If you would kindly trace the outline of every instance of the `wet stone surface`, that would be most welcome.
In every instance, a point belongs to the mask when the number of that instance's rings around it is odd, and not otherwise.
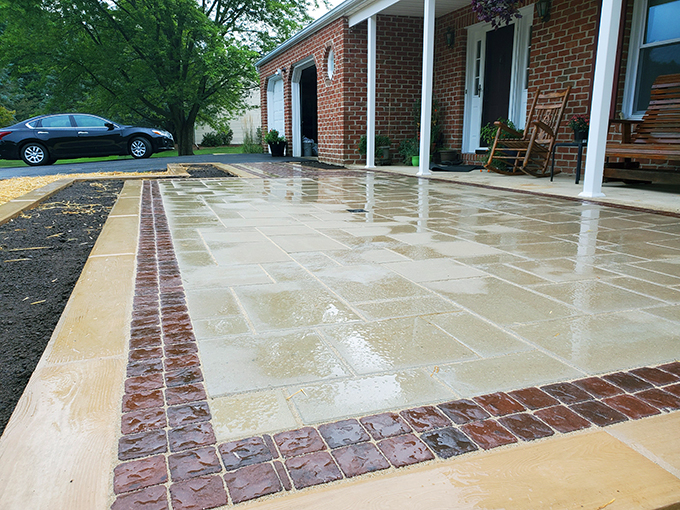
[[[238,503],[266,495],[282,491],[282,486],[278,476],[271,463],[253,465],[241,468],[233,472],[227,473],[224,478],[233,502]]]
[[[333,423],[320,425],[318,428],[320,433],[330,448],[338,448],[342,446],[368,441],[370,437],[357,420],[352,419]]]
[[[473,399],[476,402],[488,412],[495,416],[502,416],[513,413],[524,411],[524,407],[505,393],[500,392],[476,397]]]
[[[568,405],[593,399],[592,396],[587,392],[575,385],[570,383],[559,383],[543,386],[541,389],[559,400],[563,403]]]
[[[434,459],[434,455],[421,440],[412,434],[408,434],[388,438],[379,442],[378,446],[390,463],[396,467],[401,467],[429,460]]]
[[[555,433],[551,428],[530,414],[518,414],[503,417],[499,419],[499,422],[516,436],[526,441],[529,441],[545,437],[551,436]]]
[[[403,418],[407,421],[416,432],[422,432],[433,429],[446,427],[451,425],[451,421],[447,418],[433,406],[425,406],[407,410],[400,413]]]
[[[326,452],[319,452],[291,458],[284,462],[295,488],[299,489],[341,479],[342,475],[330,454]]]
[[[628,420],[626,416],[598,401],[590,401],[570,406],[572,410],[573,410],[594,424],[601,427]]]
[[[623,372],[616,373],[605,375],[603,378],[626,391],[632,393],[648,389],[654,387],[650,383],[634,375]]]
[[[538,388],[528,388],[509,392],[509,395],[515,400],[529,409],[534,410],[553,406],[559,404],[559,401]]]
[[[376,441],[381,439],[411,432],[411,429],[405,421],[400,416],[395,413],[385,413],[362,418],[360,421]]]
[[[345,476],[352,477],[371,472],[386,469],[390,467],[389,463],[379,451],[377,447],[372,443],[362,443],[336,449],[332,453]]]
[[[170,455],[168,459],[169,470],[173,481],[183,480],[220,472],[222,470],[217,453],[214,447],[206,447]]]
[[[281,433],[274,435],[274,440],[282,455],[287,458],[293,457],[317,451],[324,450],[326,446],[318,432],[313,427],[307,427],[297,430]]]
[[[176,427],[196,422],[209,420],[211,416],[210,410],[207,402],[194,402],[189,404],[170,407],[167,410],[167,414],[169,426]]]
[[[486,419],[490,417],[489,413],[488,413],[475,403],[469,400],[457,400],[459,401],[450,402],[438,405],[438,408],[444,412],[454,423],[461,425],[473,421],[477,421]]]
[[[453,427],[449,427],[425,433],[421,437],[424,442],[441,458],[448,458],[477,450],[478,448],[469,438],[459,430]]]
[[[472,439],[485,450],[517,442],[517,439],[510,432],[494,421],[490,420],[480,422],[473,422],[460,426],[464,433]]]
[[[586,391],[597,398],[604,398],[609,397],[623,393],[623,390],[598,377],[592,377],[574,381],[573,384]]]
[[[170,486],[170,493],[173,510],[206,509],[214,508],[223,505],[227,504],[227,494],[222,479],[218,474],[213,476],[197,478],[175,483]]]
[[[568,408],[563,406],[556,406],[550,408],[542,409],[535,412],[536,416],[559,432],[564,433],[569,433],[578,430],[590,427],[590,422],[575,413]]]
[[[632,395],[619,395],[604,399],[603,402],[610,407],[624,414],[631,419],[638,419],[656,414],[660,414],[660,411],[636,397]]]
[[[263,439],[259,437],[253,437],[246,439],[227,443],[219,445],[219,450],[225,467],[227,471],[238,469],[253,464],[265,462],[272,460],[271,452]]]
[[[165,458],[162,456],[157,456],[129,462],[121,464],[114,469],[114,492],[117,494],[128,492],[155,485],[164,484],[168,479]]]

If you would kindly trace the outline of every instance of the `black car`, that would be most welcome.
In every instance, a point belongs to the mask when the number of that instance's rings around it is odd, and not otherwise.
[[[169,132],[162,130],[120,125],[98,116],[86,114],[54,114],[35,117],[0,130],[0,158],[11,160],[21,159],[30,166],[53,164],[57,159],[119,155],[131,155],[135,158],[147,158],[157,151],[174,149],[174,140]]]

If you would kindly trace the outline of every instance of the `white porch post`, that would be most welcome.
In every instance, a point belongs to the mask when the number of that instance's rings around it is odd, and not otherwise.
[[[578,196],[590,198],[606,196],[602,193],[602,184],[611,99],[613,88],[613,82],[622,4],[622,0],[603,0],[601,8],[601,15],[595,66],[592,101],[590,115],[590,124],[583,190]]]
[[[368,17],[368,46],[367,93],[367,156],[366,167],[371,168],[375,167],[375,129],[376,107],[376,39],[377,35],[376,24],[376,15]]]
[[[432,175],[429,168],[430,162],[430,149],[432,102],[434,55],[435,2],[435,0],[424,0],[424,7],[423,57],[422,80],[421,112],[419,169],[416,175],[421,176]]]

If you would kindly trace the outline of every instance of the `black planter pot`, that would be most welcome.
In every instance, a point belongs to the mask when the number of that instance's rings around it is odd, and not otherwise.
[[[579,142],[585,140],[587,140],[588,136],[588,131],[574,131],[574,140],[575,142]]]
[[[287,142],[283,141],[284,142],[269,143],[269,146],[272,157],[280,157],[284,156],[285,150],[286,150]]]

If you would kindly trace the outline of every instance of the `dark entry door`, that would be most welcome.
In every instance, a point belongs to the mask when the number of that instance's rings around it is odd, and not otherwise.
[[[501,118],[508,118],[510,95],[514,31],[514,25],[509,25],[498,29],[487,32],[486,41],[485,67],[482,112],[482,127]]]
[[[317,96],[317,71],[314,65],[302,71],[300,82],[300,95],[302,131],[303,138],[305,137],[318,143]]]

